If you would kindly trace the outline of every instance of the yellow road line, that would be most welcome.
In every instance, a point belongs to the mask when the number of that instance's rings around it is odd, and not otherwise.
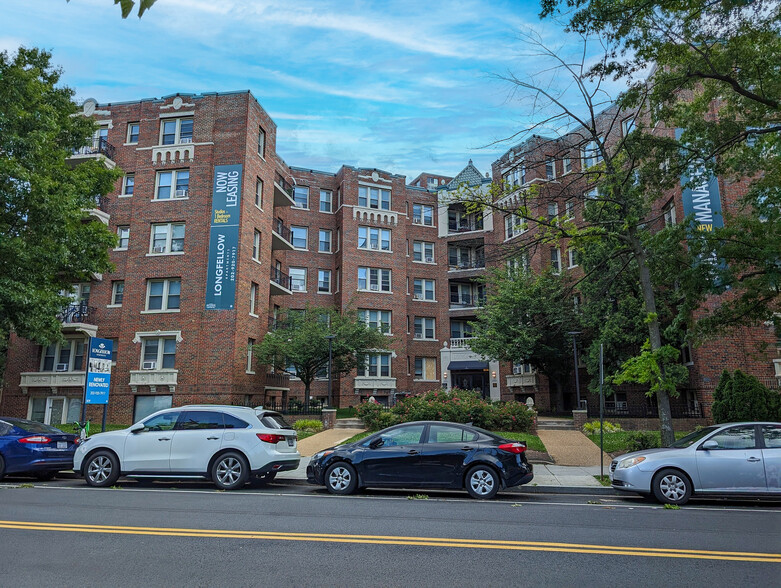
[[[647,557],[781,563],[781,554],[767,553],[713,551],[563,543],[553,542],[511,541],[447,538],[307,533],[215,530],[129,526],[84,525],[19,521],[0,521],[0,528],[8,529],[134,535],[215,538],[255,539],[336,543],[423,546],[522,551],[539,551]]]

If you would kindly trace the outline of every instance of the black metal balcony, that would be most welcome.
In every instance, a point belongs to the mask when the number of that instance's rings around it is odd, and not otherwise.
[[[479,219],[467,220],[463,219],[459,222],[450,221],[448,225],[448,233],[459,233],[477,231],[483,230],[483,220]]]
[[[289,389],[290,381],[290,377],[288,374],[280,373],[266,373],[266,379],[265,386],[267,387],[274,388]],[[276,410],[276,408],[270,408],[268,404],[264,404],[264,408],[269,408],[272,410]]]
[[[275,182],[292,198],[294,194],[294,190],[292,185],[288,182],[285,179],[278,171],[276,174]]]
[[[87,322],[88,318],[94,311],[94,307],[87,306],[83,301],[79,303],[72,303],[66,306],[57,316],[61,323],[66,324],[79,323],[83,323]]]
[[[452,263],[449,264],[449,270],[452,271],[460,270],[481,269],[485,268],[485,258],[478,258],[478,259],[467,261],[460,261],[454,264]]]
[[[101,137],[93,140],[92,144],[73,150],[73,155],[103,155],[113,161],[115,154],[115,147],[104,138]]]
[[[286,274],[279,269],[275,268],[271,268],[270,275],[271,282],[283,288],[288,291],[292,290],[291,289],[291,278]]]

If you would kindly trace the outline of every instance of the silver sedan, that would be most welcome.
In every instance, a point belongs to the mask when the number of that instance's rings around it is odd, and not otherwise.
[[[781,423],[762,422],[758,423],[734,423],[707,427],[682,438],[668,448],[654,449],[625,454],[613,460],[610,467],[611,486],[616,490],[654,496],[660,502],[679,505],[685,504],[692,495],[773,496],[781,499]]]

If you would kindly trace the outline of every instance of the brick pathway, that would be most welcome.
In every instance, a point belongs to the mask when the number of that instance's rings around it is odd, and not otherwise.
[[[353,429],[343,428],[337,428],[324,431],[311,436],[298,442],[298,450],[302,456],[310,456],[317,452],[334,446],[365,430],[360,428]]]
[[[546,449],[558,466],[600,466],[600,448],[581,432],[573,430],[538,430],[537,434],[545,445]],[[604,465],[609,466],[611,459],[606,452],[604,460]]]

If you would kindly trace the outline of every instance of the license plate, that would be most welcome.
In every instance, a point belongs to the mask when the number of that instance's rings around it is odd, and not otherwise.
[[[287,440],[287,445],[291,447],[295,445],[295,439],[291,437],[288,437]]]
[[[67,449],[68,445],[69,444],[65,441],[57,441],[57,449]]]

